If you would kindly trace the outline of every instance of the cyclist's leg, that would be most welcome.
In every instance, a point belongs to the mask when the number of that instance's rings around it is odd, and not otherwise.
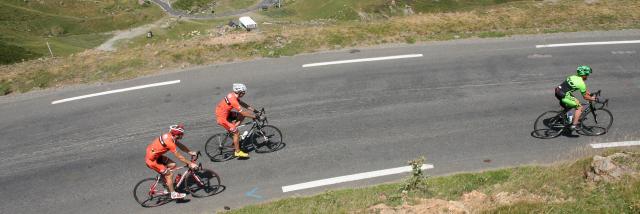
[[[226,120],[219,120],[218,123],[226,130],[232,135],[233,143],[235,151],[235,155],[241,157],[248,157],[248,155],[240,150],[239,139],[239,133],[237,129],[236,123],[232,123]]]
[[[181,199],[186,197],[186,193],[179,193],[175,191],[173,177],[173,172],[169,169],[171,169],[175,168],[176,164],[174,161],[169,158],[165,156],[160,156],[162,157],[158,158],[158,163],[165,167],[164,173],[165,179],[167,185],[171,195],[169,196],[173,199]]]
[[[158,173],[163,176],[166,184],[169,191],[172,192],[174,191],[173,185],[172,174],[168,167],[163,164],[164,158],[169,159],[163,155],[156,160],[155,161],[151,160],[146,160],[146,162],[147,166]]]
[[[562,99],[562,103],[568,108],[576,109],[572,120],[572,125],[576,126],[578,122],[583,109],[579,102],[575,97],[571,96],[566,96],[566,97]]]

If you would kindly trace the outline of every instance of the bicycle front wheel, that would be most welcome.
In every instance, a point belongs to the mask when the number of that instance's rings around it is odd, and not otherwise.
[[[613,121],[613,117],[611,112],[606,109],[596,109],[595,111],[586,113],[581,120],[581,130],[585,135],[594,136],[602,135],[606,133],[612,125]]]
[[[136,184],[133,191],[133,195],[135,199],[141,206],[146,207],[154,207],[162,205],[167,203],[171,201],[170,195],[166,185],[162,180],[158,181],[154,178],[146,178]]]
[[[542,139],[554,138],[560,135],[565,129],[566,125],[561,111],[547,111],[540,115],[536,120],[534,124],[534,132],[532,133],[535,137],[544,138]]]
[[[195,197],[206,197],[220,193],[225,188],[221,184],[221,179],[217,173],[212,170],[206,169],[200,169],[193,172],[190,177],[186,179],[186,186],[191,194]]]
[[[281,131],[277,127],[270,125],[265,125],[260,129],[255,132],[255,142],[256,152],[261,153],[266,153],[276,151],[280,149],[283,144],[283,139]]]
[[[230,159],[234,158],[234,154],[233,141],[232,137],[225,133],[221,133],[213,135],[209,138],[205,144],[205,152],[209,158],[213,161],[218,162],[226,161]]]

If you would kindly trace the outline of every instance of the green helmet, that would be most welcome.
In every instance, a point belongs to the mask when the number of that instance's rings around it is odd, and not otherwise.
[[[586,65],[582,65],[578,67],[577,68],[577,75],[580,76],[587,76],[591,74],[592,73],[592,69],[588,66]]]

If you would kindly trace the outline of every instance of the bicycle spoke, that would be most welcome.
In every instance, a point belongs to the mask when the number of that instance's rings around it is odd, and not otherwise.
[[[215,172],[206,169],[202,169],[195,172],[191,175],[187,181],[187,187],[191,193],[195,197],[205,197],[213,195],[219,193],[221,189],[220,180],[219,176]]]
[[[161,205],[167,203],[171,200],[168,193],[166,186],[160,179],[160,181],[155,178],[148,178],[139,182],[134,188],[134,197],[139,204],[144,207],[153,207]]]
[[[564,120],[563,113],[559,111],[549,111],[540,115],[536,120],[534,124],[534,131],[532,132],[532,136],[545,139],[548,138],[553,138],[559,136],[565,130],[566,124]]]
[[[597,109],[593,112],[591,112],[581,119],[581,125],[582,133],[586,135],[596,136],[605,134],[611,126],[613,122],[613,117],[609,110],[603,109]]]

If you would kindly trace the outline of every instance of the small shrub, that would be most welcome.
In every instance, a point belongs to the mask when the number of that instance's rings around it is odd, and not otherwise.
[[[30,79],[33,79],[33,85],[34,87],[43,88],[50,86],[50,83],[53,82],[54,78],[55,78],[53,74],[49,72],[42,70],[40,70],[33,74],[32,78]]]
[[[417,41],[416,40],[414,37],[410,36],[406,37],[405,38],[405,42],[409,44],[413,44]]]
[[[11,88],[11,84],[10,82],[5,80],[1,80],[0,83],[0,95],[6,95],[12,92]]]

